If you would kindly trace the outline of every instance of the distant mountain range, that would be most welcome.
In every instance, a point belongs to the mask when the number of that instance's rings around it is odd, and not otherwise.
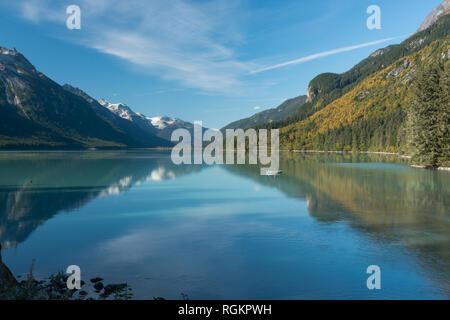
[[[139,113],[136,113],[123,103],[118,103],[114,104],[107,101],[103,99],[99,101],[101,105],[122,118],[126,119],[144,127],[149,127],[157,136],[166,140],[170,141],[172,132],[177,129],[186,129],[193,134],[193,129],[194,127],[192,123],[184,121],[180,119],[171,117],[164,116],[148,117]]]
[[[41,73],[21,54],[17,50],[0,47],[0,149],[43,149],[118,148],[168,147],[173,145],[170,141],[171,132],[177,128],[185,128],[192,131],[193,125],[179,119],[164,117],[146,117],[133,111],[124,104],[114,104],[104,101],[97,101],[78,88],[67,85],[61,86]]]
[[[222,130],[227,129],[245,129],[263,124],[268,123],[284,120],[293,114],[306,100],[307,96],[300,96],[295,98],[284,101],[281,105],[276,108],[265,110],[254,115],[250,117],[239,120],[231,123],[225,126]]]

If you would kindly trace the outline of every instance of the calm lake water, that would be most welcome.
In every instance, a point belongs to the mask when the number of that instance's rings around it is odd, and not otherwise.
[[[133,289],[135,298],[149,299],[157,296],[180,300],[182,292],[192,299],[420,299],[450,299],[450,173],[410,168],[394,157],[361,155],[281,154],[280,165],[283,175],[275,177],[260,176],[258,166],[176,166],[171,163],[169,152],[110,152],[0,153],[0,240],[3,246],[3,261],[16,276],[26,277],[33,259],[35,259],[34,276],[44,278],[73,264],[81,266],[83,280],[99,276],[107,283],[127,282]],[[381,290],[367,290],[368,265],[378,265],[381,269]]]

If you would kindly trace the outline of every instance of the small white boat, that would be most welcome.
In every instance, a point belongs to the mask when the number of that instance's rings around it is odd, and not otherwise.
[[[266,171],[266,175],[271,176],[281,175],[283,171],[281,170],[275,170],[267,169]]]

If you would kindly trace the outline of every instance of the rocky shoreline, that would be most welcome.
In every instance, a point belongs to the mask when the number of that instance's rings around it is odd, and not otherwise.
[[[89,285],[81,280],[81,289],[68,290],[67,285],[68,275],[61,272],[51,275],[48,279],[38,280],[34,279],[32,271],[33,263],[30,269],[30,272],[26,280],[18,281],[7,266],[3,263],[1,255],[1,243],[0,246],[0,300],[109,300],[127,300],[133,297],[132,289],[126,283],[118,284],[113,284],[103,285],[103,279],[98,277],[91,279]]]

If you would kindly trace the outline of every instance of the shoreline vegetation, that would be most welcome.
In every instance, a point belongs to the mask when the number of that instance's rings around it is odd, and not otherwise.
[[[282,150],[285,151],[295,153],[326,153],[349,154],[353,153],[360,154],[370,154],[389,155],[398,156],[396,157],[407,159],[411,159],[412,157],[408,155],[401,154],[393,152],[388,152],[366,151],[335,151],[315,150]],[[439,167],[425,166],[413,164],[408,165],[413,168],[426,169],[432,169],[437,170],[450,171],[450,167]]]
[[[73,149],[68,150],[66,149],[20,149],[10,150],[0,149],[0,153],[28,152],[50,152],[48,153],[57,152],[92,152],[115,151],[171,151],[173,147],[156,147],[154,148],[123,148],[103,149],[95,148]],[[396,156],[400,158],[405,159],[411,160],[413,156],[393,152],[371,151],[338,150],[299,150],[295,149],[291,150],[287,149],[279,149],[278,151],[284,152],[297,153],[324,153],[347,154],[368,154],[387,155]],[[442,171],[450,171],[450,167],[442,166],[435,167],[431,166],[427,166],[415,164],[409,164],[409,166],[413,168],[424,169],[430,169]],[[236,152],[240,150],[235,150]]]

